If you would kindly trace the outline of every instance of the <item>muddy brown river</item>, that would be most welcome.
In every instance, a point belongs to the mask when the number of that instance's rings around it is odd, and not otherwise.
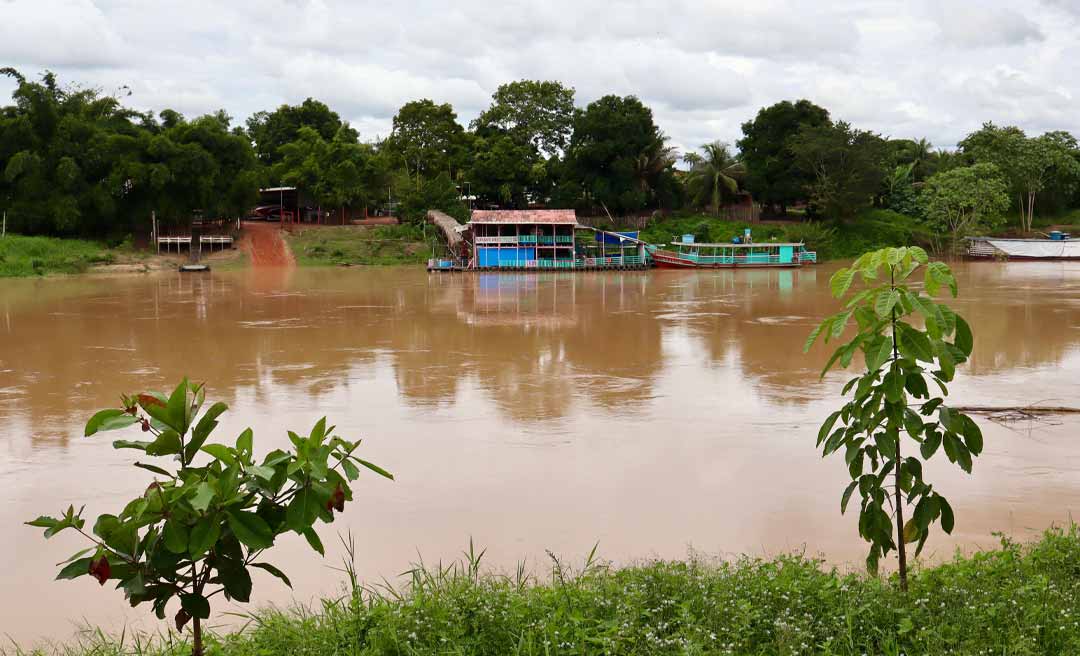
[[[395,483],[367,475],[357,485],[357,499],[333,526],[321,528],[328,556],[320,558],[297,536],[285,536],[272,560],[293,578],[294,592],[256,572],[253,603],[288,605],[340,590],[338,532],[353,532],[361,577],[392,580],[421,557],[428,563],[456,558],[473,538],[491,568],[511,570],[519,559],[542,571],[549,550],[577,563],[593,547],[615,563],[699,553],[768,555],[799,549],[843,566],[859,567],[865,551],[856,531],[857,516],[839,514],[839,498],[847,479],[842,458],[822,460],[813,444],[819,422],[837,405],[845,373],[817,380],[826,351],[802,355],[801,346],[815,319],[835,310],[826,285],[835,264],[797,270],[560,274],[428,274],[416,268],[260,270],[187,277],[172,274],[0,281],[0,563],[0,632],[24,644],[69,637],[83,622],[106,627],[164,628],[89,578],[54,583],[55,564],[83,546],[78,535],[66,533],[47,542],[23,520],[85,502],[88,516],[117,511],[152,475],[129,467],[132,453],[108,446],[119,433],[80,437],[91,412],[115,404],[121,392],[170,387],[184,374],[208,384],[208,397],[231,405],[215,437],[231,443],[247,425],[255,429],[257,453],[288,444],[285,429],[305,430],[326,414],[346,437],[363,437],[362,454],[397,474]],[[1080,405],[1080,263],[957,264],[962,296],[954,305],[973,325],[976,351],[954,385],[953,403]],[[1080,420],[1065,418],[1003,426],[980,418],[987,448],[968,478],[942,459],[927,474],[957,510],[955,535],[933,534],[924,557],[940,559],[995,542],[995,530],[1026,539],[1080,511]]]

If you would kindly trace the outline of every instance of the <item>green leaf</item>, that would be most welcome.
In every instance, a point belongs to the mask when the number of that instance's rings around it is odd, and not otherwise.
[[[187,400],[188,392],[190,388],[188,380],[185,378],[178,385],[169,397],[167,405],[167,414],[169,419],[168,423],[180,434],[185,434],[189,428],[188,419],[189,409]]]
[[[188,443],[185,450],[185,460],[190,462],[194,456],[205,442],[213,430],[218,424],[216,418],[222,414],[228,407],[224,402],[216,402],[203,414],[192,433],[191,439]]]
[[[956,325],[956,335],[954,341],[954,345],[962,351],[966,357],[971,355],[973,348],[973,336],[969,325],[961,316],[955,315]]]
[[[316,423],[311,431],[310,438],[312,444],[316,445],[321,444],[326,434],[326,418],[322,416]]]
[[[286,524],[290,530],[301,533],[312,525],[318,515],[319,504],[316,493],[309,485],[299,489],[294,496],[287,509]]]
[[[143,441],[116,440],[112,442],[113,449],[135,449],[143,451],[152,443]]]
[[[382,476],[391,480],[394,480],[394,476],[389,472],[374,464],[365,460],[359,459],[354,456],[351,458],[361,465]]]
[[[856,271],[845,267],[836,271],[830,279],[830,286],[831,292],[834,298],[839,299],[845,295],[850,287],[855,277]]]
[[[218,540],[220,536],[220,523],[216,516],[207,516],[200,519],[195,525],[190,532],[188,547],[188,552],[194,560],[198,558],[212,547]]]
[[[210,617],[210,607],[209,602],[204,596],[195,594],[182,594],[180,596],[182,608],[193,618],[206,619]]]
[[[954,527],[954,515],[951,507],[945,498],[940,495],[936,495],[940,511],[941,526],[945,533],[951,534]]]
[[[133,466],[161,475],[168,477],[173,477],[172,473],[169,472],[163,468],[148,464],[139,462],[134,462]]]
[[[896,366],[885,375],[883,382],[883,387],[886,399],[892,403],[900,403],[903,399],[905,383],[905,376]]]
[[[843,333],[853,313],[853,310],[848,310],[834,315],[829,333],[826,340],[839,338]]]
[[[251,455],[253,447],[253,433],[251,429],[247,427],[237,439],[235,448],[239,452]]]
[[[918,525],[912,520],[908,520],[905,524],[903,530],[903,537],[905,544],[909,544],[915,542],[919,539],[920,533]]]
[[[899,332],[900,339],[899,343],[901,352],[920,361],[931,363],[934,361],[934,354],[928,337],[922,332],[905,323],[901,322],[896,325]]]
[[[965,443],[972,454],[977,456],[983,451],[983,438],[980,427],[968,416],[963,414],[958,414],[963,426],[963,434]]]
[[[83,575],[88,575],[90,564],[95,558],[89,557],[84,557],[72,561],[62,568],[56,577],[56,580],[68,580],[76,578]]]
[[[866,361],[868,371],[878,371],[884,363],[892,356],[893,350],[892,340],[887,338],[880,339],[880,345],[869,354]]]
[[[217,564],[219,580],[223,586],[228,597],[241,602],[249,602],[252,586],[252,581],[249,573],[241,563],[222,558]]]
[[[181,453],[182,445],[179,434],[175,431],[170,429],[163,432],[150,444],[146,447],[145,451],[148,455],[155,456],[163,456],[177,454]]]
[[[355,481],[359,476],[359,471],[355,465],[347,458],[346,458],[341,461],[342,467],[349,481]]]
[[[227,515],[227,521],[236,538],[251,550],[266,549],[273,545],[274,540],[273,533],[270,527],[263,519],[253,512],[231,511]]]
[[[846,508],[852,494],[858,486],[859,482],[858,480],[854,480],[848,485],[843,494],[841,504],[841,510],[842,514],[846,513]]]
[[[280,570],[274,566],[268,563],[252,563],[250,566],[262,569],[283,581],[289,588],[292,588],[291,582],[287,576]]]
[[[24,523],[26,525],[43,528],[52,528],[61,522],[61,520],[47,516],[40,516],[35,519]]]
[[[254,465],[246,466],[246,471],[265,481],[270,481],[273,477],[276,471],[273,467]]]
[[[927,264],[928,260],[928,255],[924,249],[918,246],[908,246],[908,252],[911,254],[914,261],[920,264]]]
[[[124,428],[132,425],[138,422],[138,418],[120,409],[106,409],[95,413],[87,423],[84,432],[84,436],[90,436],[101,431],[114,430]]]
[[[825,420],[819,430],[816,444],[819,446],[823,443],[831,431],[837,420],[841,417],[842,413],[841,411],[835,411]],[[354,480],[351,477],[350,480]]]
[[[213,487],[208,483],[204,481],[197,486],[195,494],[190,503],[195,510],[199,512],[205,512],[214,498],[215,494]]]
[[[200,450],[229,466],[238,464],[232,448],[222,444],[205,444]]]
[[[830,320],[826,319],[814,327],[804,343],[803,350],[804,353],[808,352],[822,332],[830,322]]]
[[[302,533],[311,547],[321,555],[325,555],[325,551],[321,540],[313,527],[309,526],[302,531]]]
[[[899,300],[899,295],[896,290],[886,289],[880,292],[875,300],[874,307],[875,312],[879,317],[884,318],[889,317],[893,309]]]
[[[177,521],[171,519],[165,523],[163,534],[164,543],[167,549],[174,553],[181,554],[187,552],[189,541],[189,532],[187,526]]]

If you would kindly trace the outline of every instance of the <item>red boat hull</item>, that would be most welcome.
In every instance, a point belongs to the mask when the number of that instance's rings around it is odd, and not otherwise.
[[[789,263],[765,263],[761,262],[725,263],[709,263],[705,264],[681,257],[677,253],[657,251],[652,254],[652,258],[657,268],[674,269],[718,269],[741,268],[789,268],[802,266],[802,262],[796,261]]]

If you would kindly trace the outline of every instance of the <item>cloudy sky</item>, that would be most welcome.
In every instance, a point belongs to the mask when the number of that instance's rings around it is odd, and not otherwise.
[[[224,108],[238,121],[258,110],[315,97],[326,102],[370,139],[387,135],[395,109],[408,100],[425,97],[453,104],[463,124],[477,116],[500,83],[523,78],[559,80],[575,88],[579,106],[607,93],[636,94],[652,107],[660,126],[682,150],[716,139],[735,141],[741,124],[762,106],[784,99],[808,98],[828,108],[834,116],[893,137],[926,137],[939,147],[950,147],[985,120],[1019,125],[1034,134],[1057,128],[1080,134],[1080,0],[671,0],[458,0],[454,1],[234,0],[229,2],[132,0],[0,0],[0,62],[31,74],[53,69],[66,82],[78,81],[110,92],[125,84],[132,89],[127,103],[141,109],[174,108],[190,116]],[[12,84],[0,80],[0,93],[8,99]]]

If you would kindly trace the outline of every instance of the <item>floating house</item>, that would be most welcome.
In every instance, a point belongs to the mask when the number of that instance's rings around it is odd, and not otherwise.
[[[628,233],[609,233],[578,224],[575,212],[571,210],[474,210],[463,232],[471,248],[466,268],[481,270],[511,269],[546,270],[644,269],[647,265],[646,244]],[[603,236],[596,239],[579,240],[578,231],[589,231]]]

